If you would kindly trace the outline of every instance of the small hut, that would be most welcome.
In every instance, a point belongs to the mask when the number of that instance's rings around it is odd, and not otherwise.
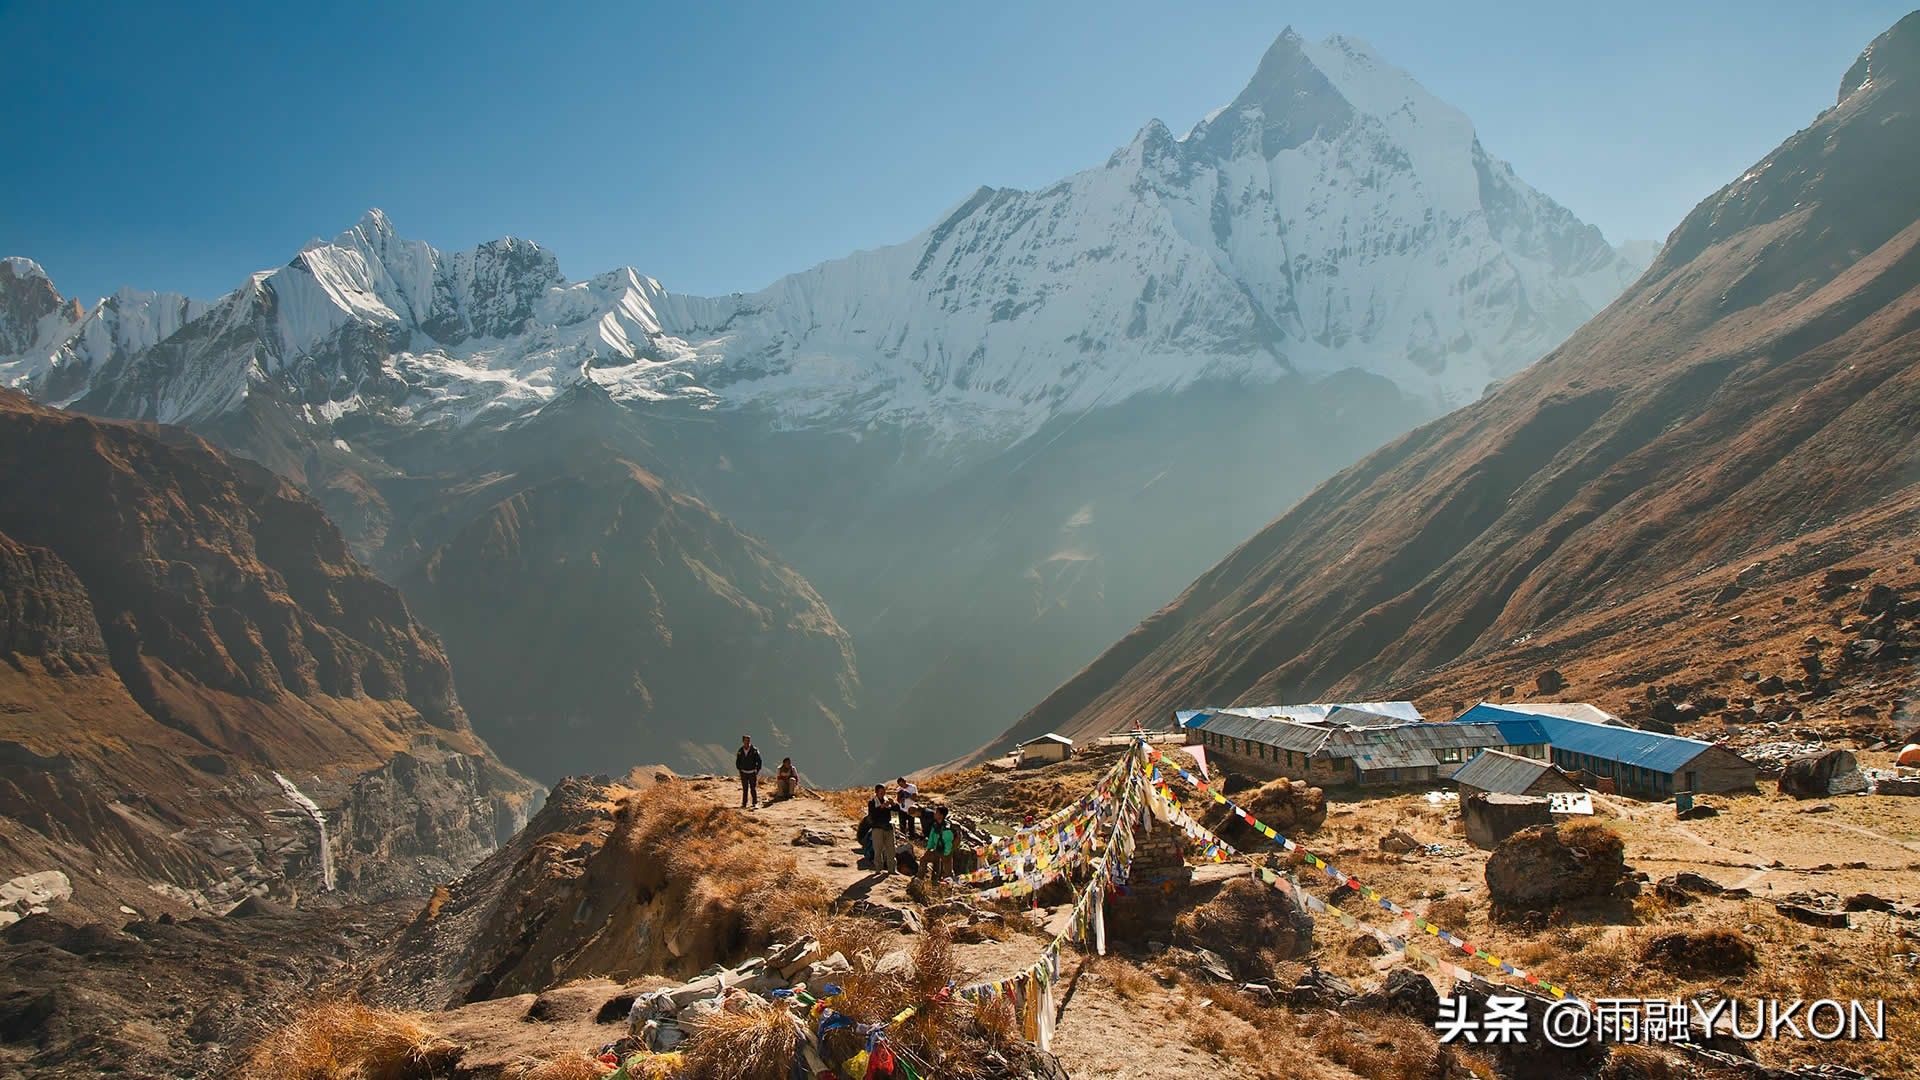
[[[1054,733],[1049,733],[1018,744],[1018,762],[1021,767],[1037,766],[1065,761],[1072,756],[1074,744],[1073,739]]]

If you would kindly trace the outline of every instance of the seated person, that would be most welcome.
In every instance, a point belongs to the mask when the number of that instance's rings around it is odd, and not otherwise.
[[[800,788],[797,772],[789,756],[782,759],[782,761],[776,773],[774,799],[791,799],[798,795]]]

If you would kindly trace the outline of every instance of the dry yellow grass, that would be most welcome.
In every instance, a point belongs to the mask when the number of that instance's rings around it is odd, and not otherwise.
[[[562,1051],[543,1061],[509,1072],[514,1080],[598,1080],[603,1075],[600,1067],[581,1053]]]
[[[1133,1002],[1145,1001],[1160,995],[1163,990],[1154,979],[1135,965],[1112,957],[1098,957],[1091,963],[1090,970],[1107,981],[1122,1000]]]
[[[1324,1011],[1297,1011],[1260,1002],[1232,988],[1200,985],[1179,974],[1177,991],[1185,998],[1186,1034],[1192,1045],[1232,1062],[1235,1076],[1257,1077],[1261,1080],[1309,1080],[1356,1075],[1375,1080],[1426,1080],[1453,1075],[1466,1064],[1441,1045],[1431,1029],[1415,1020],[1378,1014],[1343,1015]]]
[[[797,933],[826,909],[830,897],[824,884],[799,873],[796,857],[769,844],[764,826],[700,795],[683,782],[668,781],[634,794],[627,802],[621,840],[639,864],[635,878],[682,892],[688,933],[714,944],[720,955],[732,955],[762,947],[775,937]]]
[[[797,1031],[789,1012],[785,1008],[761,1007],[737,1013],[722,1011],[711,1014],[692,1029],[683,1048],[688,1080],[787,1080],[797,1045]]]
[[[423,1080],[450,1063],[451,1046],[438,1039],[416,1014],[371,1008],[353,1001],[320,1002],[305,1009],[295,1019],[264,1037],[249,1054],[244,1076],[271,1076],[285,1080]]]
[[[1370,1080],[1420,1080],[1447,1075],[1450,1054],[1438,1041],[1432,1029],[1414,1020],[1395,1016],[1370,1016],[1363,1027],[1340,1015],[1323,1013],[1295,1014],[1300,1030],[1308,1034],[1311,1046],[1322,1056]]]

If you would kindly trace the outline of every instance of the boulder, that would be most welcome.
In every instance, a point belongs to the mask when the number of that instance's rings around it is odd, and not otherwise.
[[[1351,1002],[1358,996],[1352,985],[1339,977],[1313,966],[1306,969],[1285,996],[1288,1002],[1294,1008],[1311,1007],[1336,1009]]]
[[[1871,638],[1861,638],[1848,643],[1843,652],[1843,658],[1849,663],[1860,666],[1865,666],[1898,659],[1898,653],[1884,641]]]
[[[1567,680],[1557,669],[1549,668],[1539,674],[1536,678],[1536,688],[1539,693],[1546,694],[1555,694],[1567,687]]]
[[[1187,966],[1200,973],[1221,982],[1230,983],[1237,981],[1224,958],[1211,950],[1204,948],[1181,948],[1177,950],[1169,950],[1169,956],[1184,962]]]
[[[1770,695],[1782,693],[1786,688],[1785,680],[1776,674],[1764,677],[1753,685],[1756,692]]]
[[[1437,1020],[1439,1013],[1439,995],[1429,978],[1417,970],[1407,967],[1399,967],[1391,970],[1382,985],[1358,999],[1355,1004],[1406,1017],[1430,1025]]]
[[[69,876],[60,870],[47,870],[15,877],[0,883],[0,908],[24,914],[70,900],[74,894]]]
[[[818,846],[827,847],[834,846],[840,843],[840,838],[832,834],[811,828],[802,828],[790,843],[794,846]]]
[[[1896,908],[1894,902],[1871,893],[1861,892],[1848,897],[1843,904],[1844,910],[1851,912],[1877,911],[1890,912]]]
[[[1395,829],[1380,839],[1378,845],[1382,851],[1397,853],[1408,853],[1423,849],[1423,845],[1414,837],[1403,830]]]
[[[1295,836],[1317,831],[1324,823],[1327,812],[1326,798],[1322,789],[1298,780],[1290,780],[1283,777],[1234,795],[1235,801],[1249,813],[1284,835]],[[1265,836],[1256,833],[1237,815],[1222,809],[1219,820],[1211,826],[1215,833],[1228,842],[1265,843]]]
[[[1920,796],[1920,778],[1883,778],[1874,785],[1874,792],[1879,795],[1896,796]]]
[[[844,975],[852,970],[851,964],[841,952],[835,952],[823,960],[808,964],[806,971],[808,985],[816,987],[825,982],[830,982],[836,977]]]
[[[1874,616],[1894,611],[1898,603],[1897,593],[1886,584],[1874,584],[1868,588],[1858,609],[1861,615]]]
[[[789,944],[777,945],[768,952],[765,959],[767,966],[778,969],[789,967],[803,959],[817,947],[817,940],[811,935],[804,935]]]
[[[862,899],[853,902],[847,910],[850,915],[871,919],[907,933],[918,933],[923,927],[917,913],[907,908],[897,907]]]
[[[1713,928],[1702,930],[1682,930],[1660,934],[1649,941],[1642,951],[1643,961],[1681,975],[1738,975],[1750,970],[1757,962],[1757,949],[1740,930]]]
[[[1312,946],[1313,920],[1297,908],[1288,895],[1245,876],[1228,881],[1211,900],[1180,913],[1173,924],[1173,943],[1195,951],[1218,950],[1236,980],[1269,978],[1276,963],[1304,955]]]
[[[1833,793],[1835,780],[1859,772],[1857,760],[1851,752],[1839,749],[1831,749],[1823,752],[1793,759],[1787,763],[1778,783],[1779,792],[1797,798],[1823,798]]]
[[[1624,845],[1618,835],[1597,822],[1581,821],[1556,826],[1536,826],[1519,831],[1500,843],[1490,855],[1484,872],[1493,909],[1506,913],[1544,913],[1575,903],[1626,895],[1630,881],[1624,859]]]
[[[1846,929],[1849,925],[1847,912],[1815,907],[1807,904],[1782,901],[1775,904],[1776,911],[1784,917],[1803,924],[1817,927]]]
[[[1719,811],[1714,807],[1705,803],[1696,802],[1686,810],[1677,812],[1676,816],[1677,820],[1698,820],[1718,816]]]
[[[1693,894],[1720,895],[1725,891],[1724,887],[1703,875],[1689,871],[1681,871],[1662,880],[1658,886],[1662,888],[1669,888]]]

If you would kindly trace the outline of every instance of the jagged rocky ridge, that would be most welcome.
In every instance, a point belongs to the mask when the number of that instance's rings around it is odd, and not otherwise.
[[[1099,731],[1201,705],[1392,693],[1415,684],[1476,685],[1463,671],[1551,632],[1575,656],[1607,654],[1616,636],[1650,629],[1704,659],[1720,655],[1710,608],[1615,619],[1645,597],[1716,579],[1706,596],[1769,549],[1780,557],[1747,577],[1790,580],[1872,549],[1887,557],[1906,549],[1920,493],[1920,152],[1920,12],[1877,38],[1844,78],[1836,105],[1687,215],[1642,280],[1558,349],[1484,400],[1412,432],[1346,470],[1248,541],[1029,712],[1009,734]]]
[[[426,567],[480,515],[498,513],[465,493],[496,488],[491,473],[539,473],[504,449],[520,430],[584,423],[597,435],[587,473],[624,461],[764,541],[764,550],[711,561],[699,610],[734,611],[732,569],[779,562],[777,597],[752,602],[768,615],[728,653],[755,675],[819,662],[817,627],[851,647],[789,696],[735,700],[723,679],[707,708],[763,730],[771,726],[833,778],[866,761],[888,770],[967,750],[1321,478],[1442,408],[1469,401],[1552,346],[1628,282],[1638,268],[1480,147],[1469,121],[1355,40],[1305,41],[1290,32],[1277,40],[1240,96],[1180,138],[1156,121],[1105,163],[1038,192],[982,189],[916,238],[797,273],[758,293],[706,299],[676,294],[629,268],[569,282],[550,252],[512,238],[449,254],[398,236],[380,212],[207,305],[127,293],[78,317],[23,259],[0,288],[33,323],[0,359],[0,378],[82,411],[183,423],[305,485],[349,534],[357,552],[429,608]],[[549,747],[579,767],[614,732],[651,731],[654,759],[707,766],[720,741],[644,704],[631,715],[606,715],[627,684],[656,685],[663,659],[646,649],[587,689],[552,681],[531,688],[566,735]],[[476,723],[512,762],[533,765],[525,710],[469,692]],[[458,677],[522,662],[501,638],[474,652],[449,631]],[[507,615],[542,605],[533,576],[496,609]],[[645,554],[633,579],[679,572]],[[624,497],[587,484],[579,498]],[[607,402],[634,418],[602,422]]]

